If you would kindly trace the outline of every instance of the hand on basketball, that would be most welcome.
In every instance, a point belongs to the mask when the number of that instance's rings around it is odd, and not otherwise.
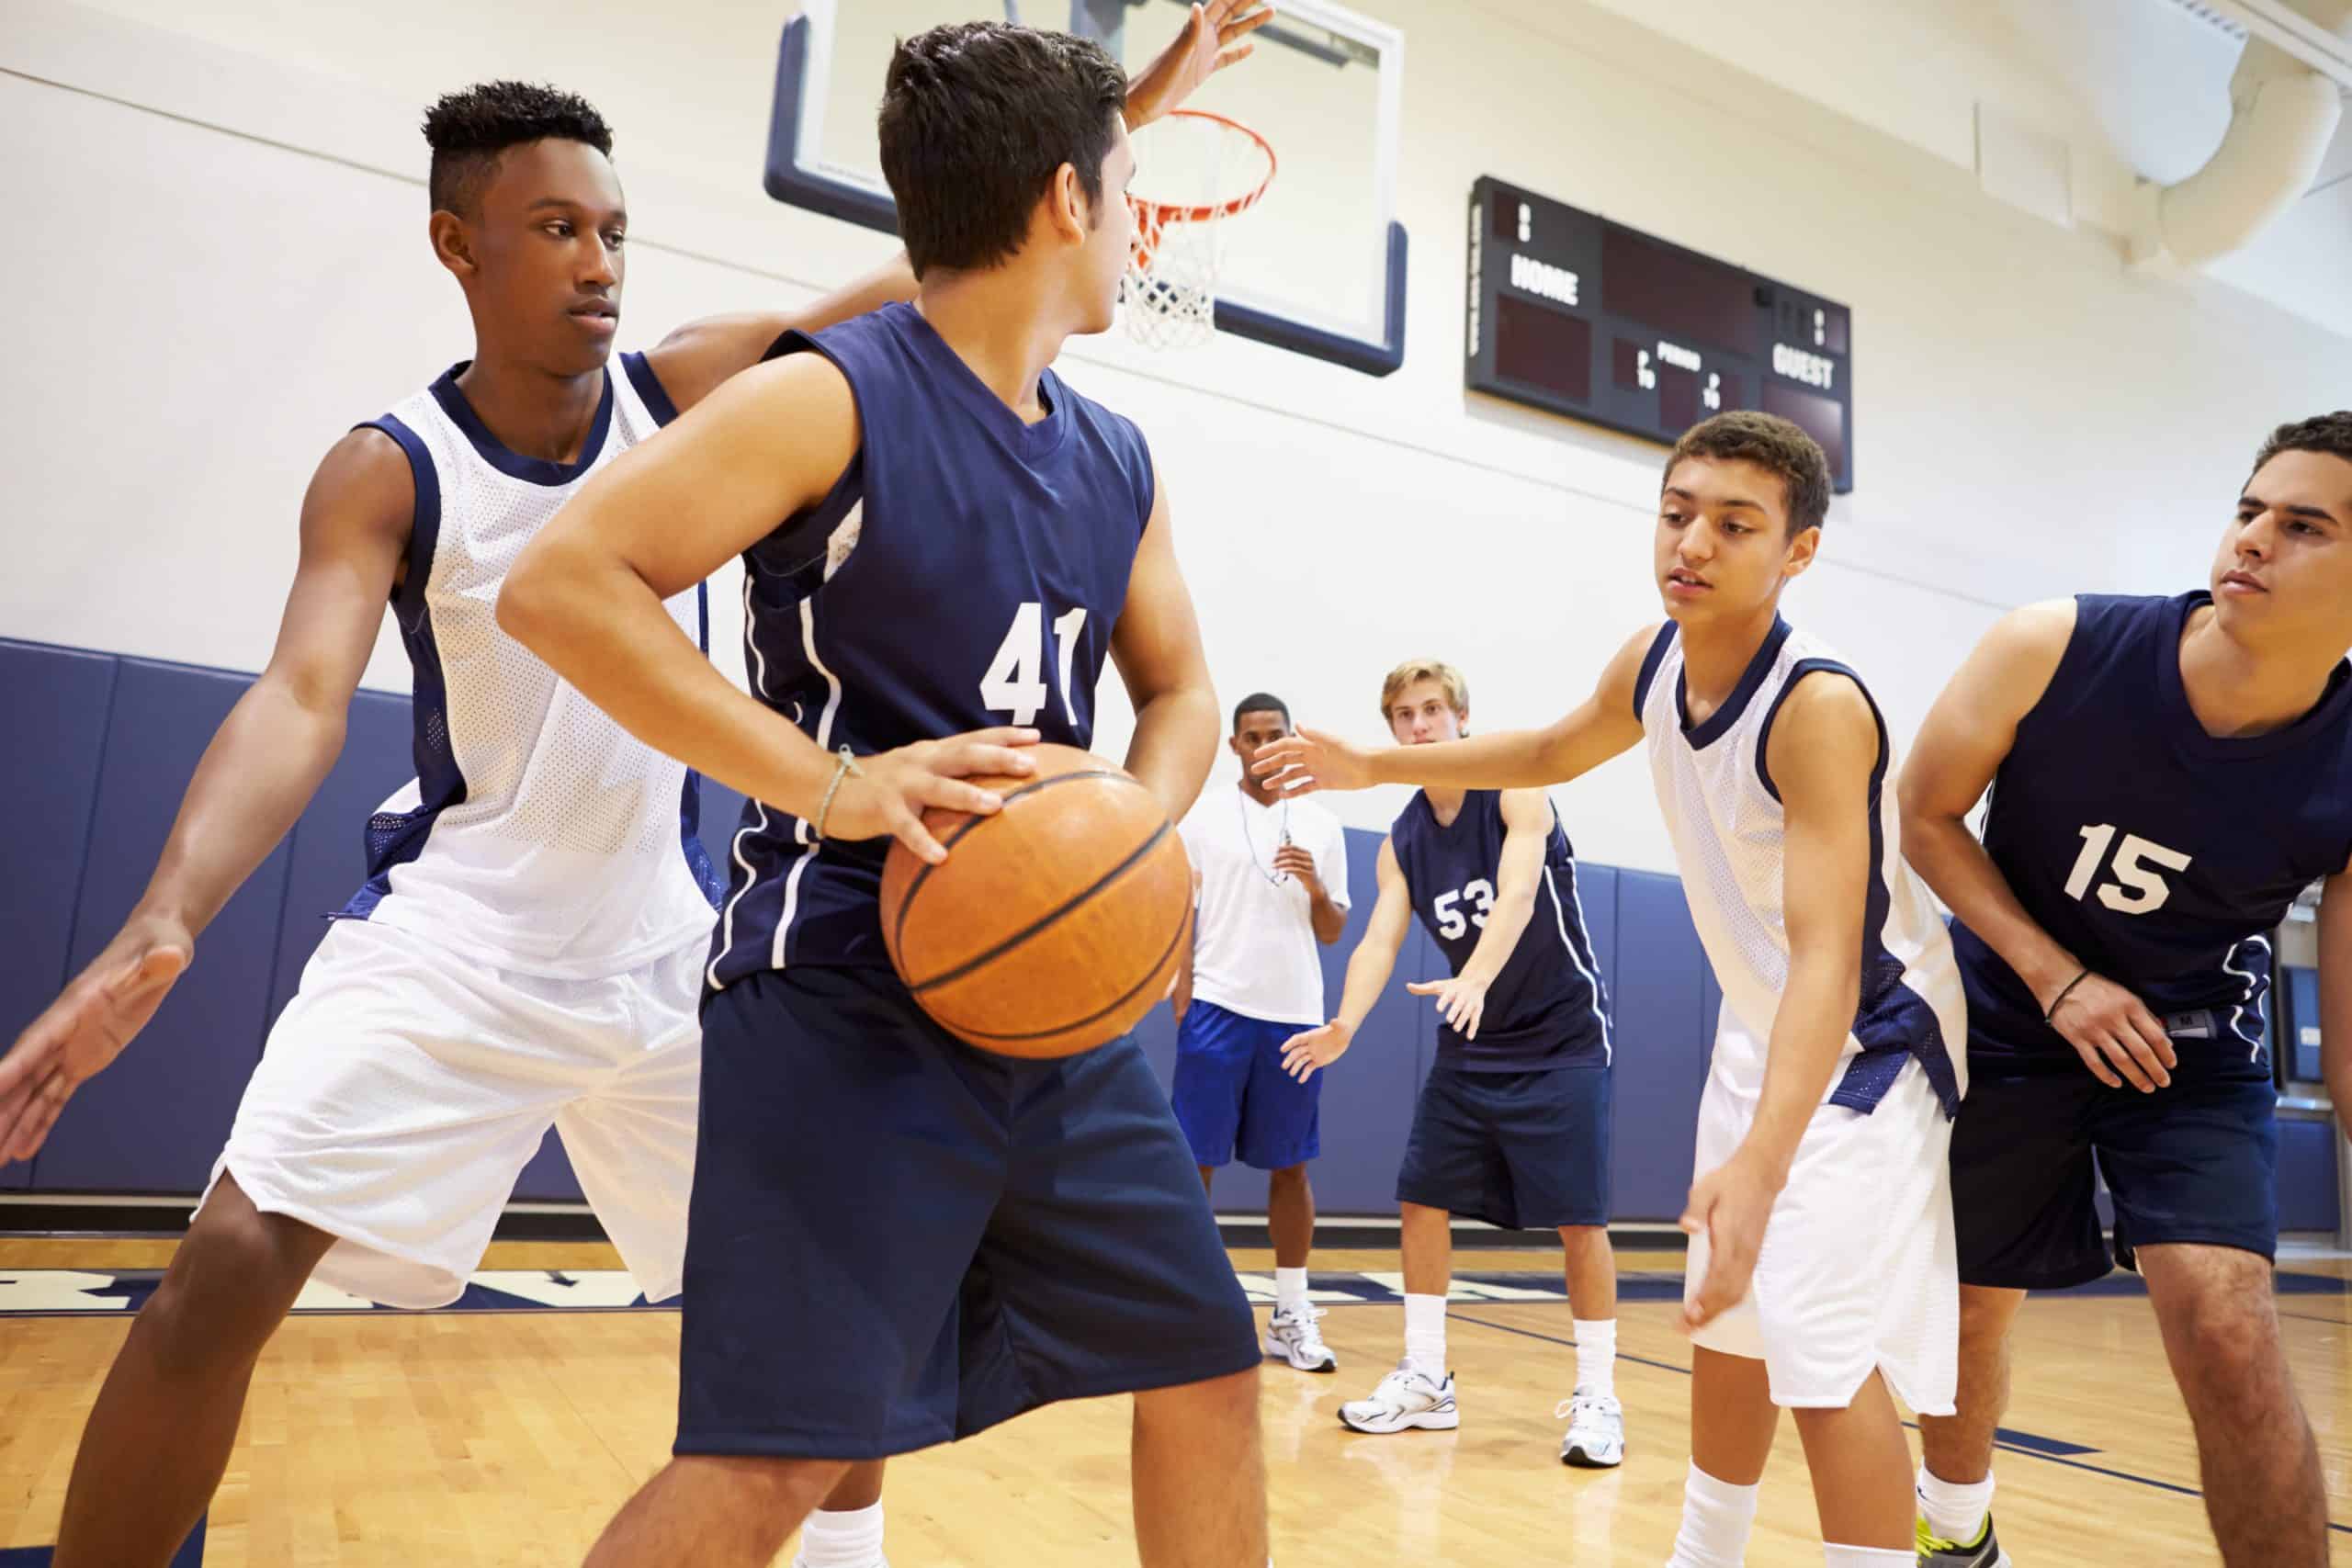
[[[1444,980],[1411,983],[1406,987],[1411,995],[1434,997],[1441,1017],[1466,1041],[1476,1040],[1489,984],[1486,980],[1458,976]]]
[[[1041,739],[1036,729],[1003,727],[918,743],[858,760],[859,773],[842,778],[823,824],[825,837],[854,840],[892,836],[924,862],[937,865],[946,858],[946,852],[924,825],[922,813],[932,807],[986,816],[1001,809],[1001,796],[967,781],[971,776],[1026,777],[1035,766],[1022,750]]]
[[[194,942],[185,925],[175,918],[135,919],[18,1037],[0,1063],[0,1163],[29,1159],[38,1152],[70,1096],[84,1082],[108,1065],[151,1019],[165,995],[191,961]]]
[[[1295,878],[1311,896],[1319,894],[1322,888],[1313,855],[1307,850],[1294,844],[1284,844],[1277,850],[1272,859],[1272,868],[1279,874],[1286,874]]]
[[[2165,1027],[2132,992],[2098,974],[2086,975],[2060,1001],[2052,1019],[2052,1026],[2071,1043],[2090,1071],[2109,1087],[2120,1087],[2126,1081],[2144,1094],[2169,1084],[2169,1071],[2177,1066],[2177,1055]]]
[[[1685,1303],[1680,1320],[1685,1332],[1702,1328],[1747,1297],[1772,1205],[1784,1182],[1741,1152],[1693,1183],[1679,1224],[1686,1235],[1706,1236],[1709,1247],[1704,1275],[1696,1292]]]
[[[1217,72],[1248,57],[1255,49],[1247,37],[1272,17],[1274,9],[1252,0],[1213,0],[1192,6],[1189,21],[1175,39],[1148,66],[1129,81],[1125,111],[1131,132],[1177,108],[1200,85]]]
[[[1306,728],[1261,748],[1250,762],[1250,771],[1278,795],[1292,797],[1321,790],[1344,791],[1368,788],[1374,782],[1369,753],[1325,732]]]
[[[1284,1071],[1300,1082],[1305,1083],[1317,1069],[1329,1066],[1345,1054],[1351,1043],[1353,1031],[1335,1019],[1329,1023],[1292,1035],[1283,1046],[1283,1066]]]

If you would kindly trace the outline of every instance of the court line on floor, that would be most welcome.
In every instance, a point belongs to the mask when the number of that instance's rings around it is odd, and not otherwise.
[[[1996,1445],[2004,1451],[2202,1500],[2202,1492],[2192,1488],[2006,1442]],[[1464,1314],[1449,1312],[1448,1321],[1465,1323],[1571,1348],[1576,1343],[1571,1339],[1476,1318]],[[1689,1376],[1691,1369],[1627,1354],[1620,1350],[1618,1359]],[[2331,1518],[2327,1528],[2333,1531],[2352,1535],[2352,1524],[2339,1523]],[[1917,1431],[1916,1423],[1906,1422],[1905,1426]]]

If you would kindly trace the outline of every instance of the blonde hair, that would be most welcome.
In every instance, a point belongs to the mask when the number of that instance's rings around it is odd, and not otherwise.
[[[1419,682],[1433,681],[1441,683],[1450,705],[1458,716],[1466,716],[1470,705],[1466,681],[1459,670],[1448,663],[1432,660],[1411,660],[1396,666],[1384,680],[1381,695],[1381,715],[1385,723],[1390,719],[1390,710],[1398,694],[1407,687]]]

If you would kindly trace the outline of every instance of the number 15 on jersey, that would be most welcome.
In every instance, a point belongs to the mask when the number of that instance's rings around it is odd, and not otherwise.
[[[1044,605],[1034,601],[1022,603],[978,685],[983,705],[1010,714],[1007,722],[1016,727],[1029,727],[1050,697],[1043,677],[1046,659]],[[1077,722],[1070,698],[1070,682],[1075,647],[1087,615],[1086,608],[1078,606],[1052,622],[1057,676],[1066,719],[1074,726]]]

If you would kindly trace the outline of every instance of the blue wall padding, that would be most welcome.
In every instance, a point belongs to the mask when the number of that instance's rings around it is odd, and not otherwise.
[[[1612,1169],[1615,1210],[1620,1218],[1667,1219],[1679,1214],[1689,1190],[1695,1141],[1695,1112],[1709,1048],[1704,992],[1706,966],[1677,879],[1627,869],[1617,877],[1616,1031]]]
[[[289,855],[281,843],[219,914],[197,943],[195,964],[173,989],[152,1023],[110,1068],[81,1088],[43,1148],[34,1176],[40,1190],[128,1192],[186,1192],[199,1190],[226,1135],[238,1099],[258,1055],[270,998]],[[244,676],[125,658],[117,676],[68,964],[78,971],[111,939],[144,888],[172,826],[182,792],[216,728],[250,682]]]
[[[145,885],[198,756],[250,676],[0,639],[0,891],[7,941],[0,942],[0,1043],[11,1038],[109,938]],[[345,752],[294,829],[202,937],[197,965],[119,1063],[79,1091],[38,1162],[0,1169],[0,1187],[62,1191],[192,1193],[201,1189],[272,1020],[293,992],[327,921],[362,880],[365,818],[411,776],[408,700],[368,691],[354,701]],[[1580,900],[1613,1005],[1615,1214],[1623,1221],[1669,1220],[1679,1213],[1690,1182],[1696,1111],[1721,1001],[1676,878],[1588,863],[1579,864]],[[1435,1056],[1434,1008],[1403,990],[1407,980],[1442,976],[1443,961],[1416,921],[1386,992],[1323,1089],[1323,1154],[1312,1169],[1319,1208],[1329,1214],[1387,1214],[1416,1094]],[[2281,1122],[2281,1218],[2288,1229],[2331,1230],[2336,1225],[2335,1143],[2325,1122]],[[1327,1010],[1337,1008],[1345,964],[1374,907],[1379,833],[1349,830],[1351,908],[1343,941],[1323,950]],[[549,1137],[520,1178],[515,1195],[530,1200],[576,1200],[580,1190],[557,1138]],[[706,780],[700,837],[724,875],[741,797]],[[1262,1210],[1265,1179],[1237,1165],[1219,1173],[1215,1198],[1227,1213]],[[1175,1027],[1163,1005],[1137,1031],[1163,1082],[1172,1071]],[[2316,1021],[2309,972],[2290,972],[2282,987],[2288,1023]]]
[[[2,1045],[52,1000],[68,975],[67,963],[83,864],[87,852],[108,707],[119,667],[115,658],[0,640],[0,792],[6,804],[0,843],[0,1042]],[[21,1188],[31,1179],[31,1165],[17,1163],[0,1167],[0,1188]]]

